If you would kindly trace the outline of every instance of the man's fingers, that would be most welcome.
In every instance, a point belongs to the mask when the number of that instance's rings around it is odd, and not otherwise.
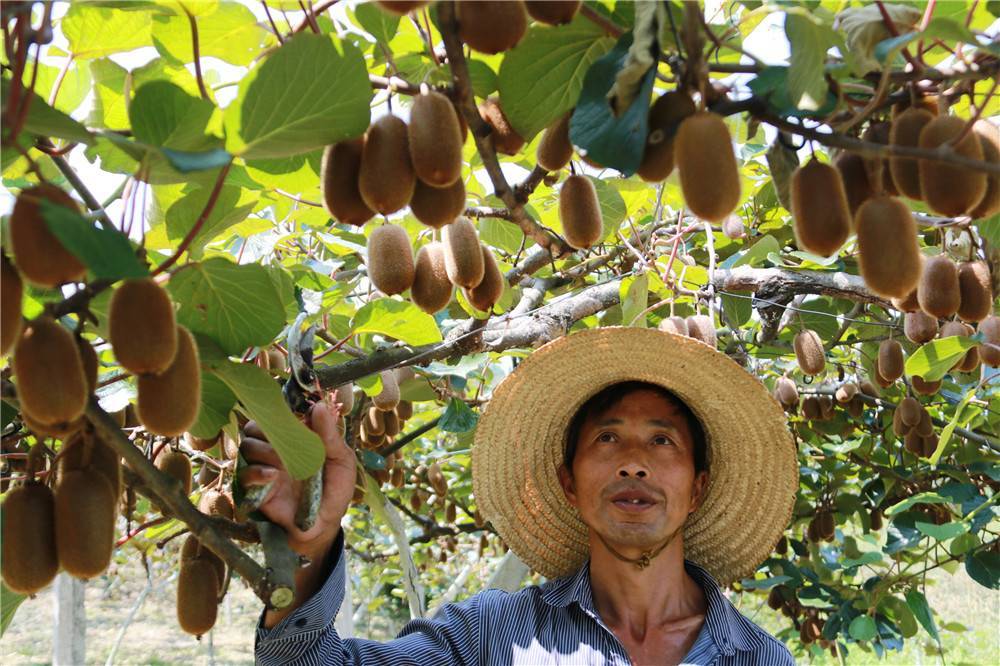
[[[249,420],[243,428],[244,433],[248,436],[265,441],[268,441],[266,436],[254,420]]]
[[[339,411],[337,405],[329,405],[323,401],[319,401],[312,406],[310,413],[310,426],[320,437],[325,444],[327,458],[341,458],[350,451],[340,433],[338,425]]]
[[[253,438],[248,437],[243,439],[240,446],[240,451],[248,463],[258,463],[268,465],[272,467],[279,468],[283,467],[280,458],[277,453],[268,442]]]
[[[278,476],[279,470],[271,466],[265,465],[249,465],[238,472],[239,483],[244,487],[265,485],[275,480]]]

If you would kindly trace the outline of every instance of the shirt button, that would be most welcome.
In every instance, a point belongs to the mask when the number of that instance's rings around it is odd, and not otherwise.
[[[307,622],[308,621],[304,618],[300,618],[294,622],[295,626],[299,628],[302,628],[306,626]]]

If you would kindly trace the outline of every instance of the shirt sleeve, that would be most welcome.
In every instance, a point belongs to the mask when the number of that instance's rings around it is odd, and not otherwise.
[[[341,639],[334,627],[334,621],[345,596],[345,576],[344,539],[342,531],[333,547],[334,551],[331,573],[319,591],[305,603],[271,629],[264,628],[262,614],[256,630],[255,663],[264,666],[283,664],[320,664],[327,666],[427,666],[431,664],[478,664],[482,647],[479,617],[482,595],[477,595],[461,603],[444,606],[433,620],[417,619],[408,623],[396,639],[385,643],[355,638]]]

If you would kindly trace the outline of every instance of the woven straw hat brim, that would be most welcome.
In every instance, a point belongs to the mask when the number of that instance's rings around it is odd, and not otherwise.
[[[530,568],[551,579],[575,572],[588,557],[588,531],[577,511],[566,500],[556,474],[562,461],[565,432],[574,413],[591,395],[612,384],[633,379],[662,385],[686,402],[704,426],[710,475],[705,501],[688,519],[684,532],[685,557],[705,567],[722,585],[752,575],[760,563],[769,556],[789,522],[798,487],[798,466],[795,445],[787,427],[784,413],[763,384],[728,357],[700,341],[654,329],[607,327],[576,332],[538,348],[496,387],[477,428],[472,455],[474,493],[482,515],[491,522],[502,539]]]

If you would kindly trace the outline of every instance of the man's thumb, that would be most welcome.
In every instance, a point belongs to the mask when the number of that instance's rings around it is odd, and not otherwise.
[[[328,404],[324,401],[318,401],[312,407],[310,413],[310,426],[320,437],[324,443],[327,457],[339,457],[343,455],[346,445],[340,433],[338,425],[339,413],[335,404]]]

